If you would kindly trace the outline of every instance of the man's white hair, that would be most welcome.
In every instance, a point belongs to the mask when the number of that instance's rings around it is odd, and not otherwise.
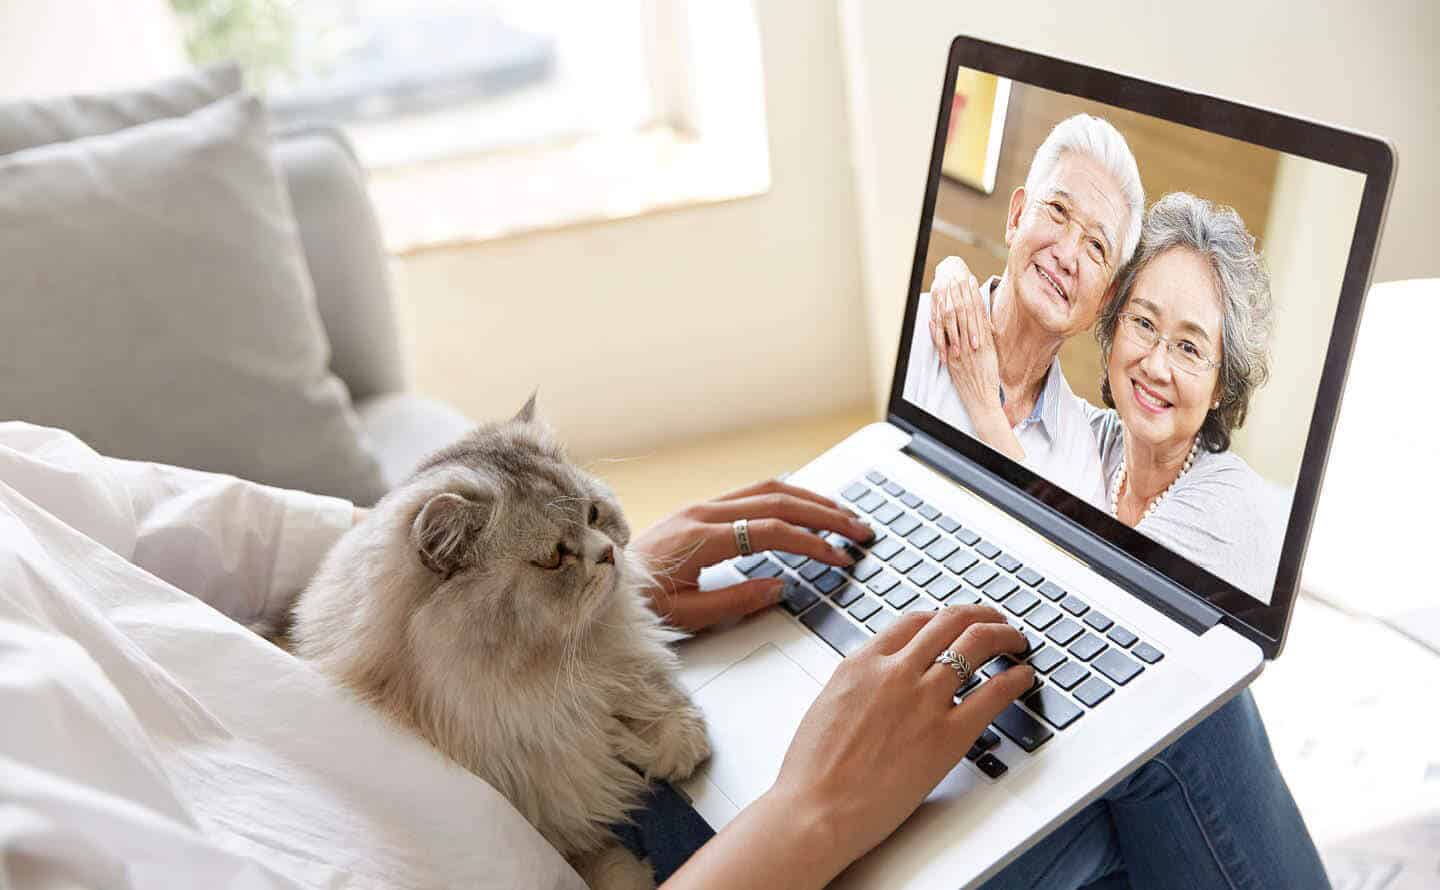
[[[1128,216],[1121,236],[1121,254],[1115,266],[1116,271],[1132,258],[1139,240],[1145,205],[1145,196],[1135,159],[1123,135],[1107,121],[1082,112],[1066,119],[1054,127],[1034,155],[1024,185],[1028,202],[1039,198],[1041,189],[1047,185],[1062,154],[1072,152],[1091,157],[1119,183]]]

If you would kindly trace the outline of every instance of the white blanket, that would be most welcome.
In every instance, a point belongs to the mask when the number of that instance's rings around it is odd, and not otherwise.
[[[422,741],[381,718],[307,667],[225,617],[254,615],[268,597],[292,595],[351,521],[351,504],[204,473],[101,457],[68,433],[19,423],[0,423],[0,887],[188,888],[371,887],[582,888],[579,878],[501,796],[480,779],[452,765]]]

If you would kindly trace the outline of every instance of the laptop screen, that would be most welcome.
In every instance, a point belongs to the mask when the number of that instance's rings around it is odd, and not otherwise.
[[[1048,501],[1170,576],[1278,638],[1298,564],[1280,572],[1299,492],[1302,500],[1298,548],[1302,550],[1339,387],[1349,348],[1363,287],[1355,287],[1356,253],[1367,276],[1378,222],[1362,226],[1367,164],[1341,151],[1336,130],[961,38],[947,74],[895,381],[903,406],[992,467],[1005,467],[1013,482],[1049,482]],[[1339,313],[1348,282],[1351,306]]]

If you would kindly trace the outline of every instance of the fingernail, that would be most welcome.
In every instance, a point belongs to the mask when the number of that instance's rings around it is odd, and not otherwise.
[[[784,581],[777,579],[772,579],[771,583],[767,589],[767,593],[773,600],[778,601],[782,597],[785,585]]]
[[[853,564],[855,558],[844,549],[839,547],[832,547],[833,552],[848,565]]]

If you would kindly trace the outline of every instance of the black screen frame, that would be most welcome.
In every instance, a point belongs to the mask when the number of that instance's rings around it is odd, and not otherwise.
[[[1343,389],[1392,186],[1396,161],[1393,145],[1378,138],[1239,103],[960,35],[952,41],[947,61],[898,350],[887,410],[890,422],[925,433],[1123,553],[1151,567],[1222,613],[1222,621],[1260,646],[1268,659],[1277,656],[1283,647]],[[1269,606],[1263,603],[1012,460],[902,398],[938,189],[954,83],[961,65],[1033,86],[1107,104],[1361,173],[1365,181],[1350,250]]]

